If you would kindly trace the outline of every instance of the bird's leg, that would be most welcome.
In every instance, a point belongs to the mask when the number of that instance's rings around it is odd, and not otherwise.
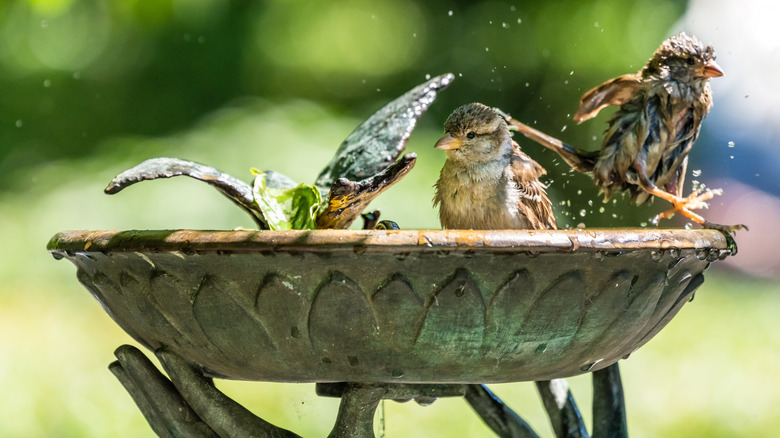
[[[726,232],[732,232],[741,229],[748,229],[746,225],[741,224],[733,225],[724,225],[713,223],[708,221],[702,216],[691,211],[703,208],[708,208],[706,201],[722,193],[722,189],[708,190],[703,193],[698,189],[693,192],[687,197],[682,197],[674,195],[658,188],[650,181],[645,172],[643,165],[635,163],[635,167],[639,176],[639,186],[645,191],[656,197],[663,199],[673,204],[673,208],[656,215],[652,222],[657,225],[660,219],[664,219],[671,218],[674,214],[679,213],[697,223],[708,229],[714,229]]]

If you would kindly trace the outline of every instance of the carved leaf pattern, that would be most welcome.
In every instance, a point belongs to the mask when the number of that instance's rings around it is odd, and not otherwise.
[[[152,349],[166,344],[214,375],[245,379],[293,381],[343,380],[425,382],[468,381],[489,382],[550,379],[599,369],[617,361],[648,341],[677,313],[701,283],[705,261],[698,260],[691,250],[653,260],[662,267],[652,272],[636,263],[639,256],[621,255],[602,267],[583,269],[578,261],[552,275],[540,267],[550,263],[542,256],[517,256],[502,259],[502,266],[488,279],[484,274],[486,260],[475,262],[471,254],[448,269],[439,262],[426,271],[421,265],[432,261],[410,255],[382,264],[372,262],[370,275],[354,261],[329,264],[318,261],[304,279],[296,269],[285,269],[277,256],[256,255],[241,262],[252,276],[237,277],[225,270],[224,257],[188,255],[188,270],[174,271],[170,260],[149,252],[142,260],[132,254],[71,258],[79,267],[78,278],[125,331]],[[306,257],[290,258],[306,264]],[[127,256],[127,263],[116,260]]]

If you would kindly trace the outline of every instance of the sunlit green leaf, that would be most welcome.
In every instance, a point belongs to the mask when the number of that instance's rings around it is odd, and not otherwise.
[[[290,206],[292,211],[288,214],[291,220],[293,229],[316,229],[316,219],[319,208],[321,204],[321,198],[319,190],[315,187],[304,184],[300,184],[299,186],[285,191],[291,198]]]
[[[291,189],[277,189],[267,187],[265,173],[254,169],[252,171],[255,175],[255,180],[253,186],[254,202],[265,218],[271,230],[308,229],[316,229],[316,218],[321,202],[321,198],[319,190],[303,183]]]

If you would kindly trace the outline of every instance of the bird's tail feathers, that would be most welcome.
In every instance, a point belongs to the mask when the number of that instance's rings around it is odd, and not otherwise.
[[[596,162],[598,151],[585,151],[569,145],[554,137],[548,135],[516,120],[497,109],[495,110],[506,119],[511,130],[519,132],[528,138],[554,151],[571,167],[577,171],[585,173],[592,172]]]

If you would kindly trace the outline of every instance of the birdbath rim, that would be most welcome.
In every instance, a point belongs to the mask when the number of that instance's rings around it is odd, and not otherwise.
[[[84,252],[139,251],[191,251],[198,252],[251,251],[269,247],[276,251],[291,250],[363,251],[374,252],[395,251],[410,249],[439,251],[445,249],[460,252],[493,251],[584,252],[602,251],[617,252],[640,250],[703,249],[721,252],[723,257],[731,254],[729,239],[720,231],[703,229],[588,228],[565,230],[379,230],[202,230],[182,229],[160,230],[70,230],[57,233],[48,243],[47,249],[55,255],[61,251]]]

